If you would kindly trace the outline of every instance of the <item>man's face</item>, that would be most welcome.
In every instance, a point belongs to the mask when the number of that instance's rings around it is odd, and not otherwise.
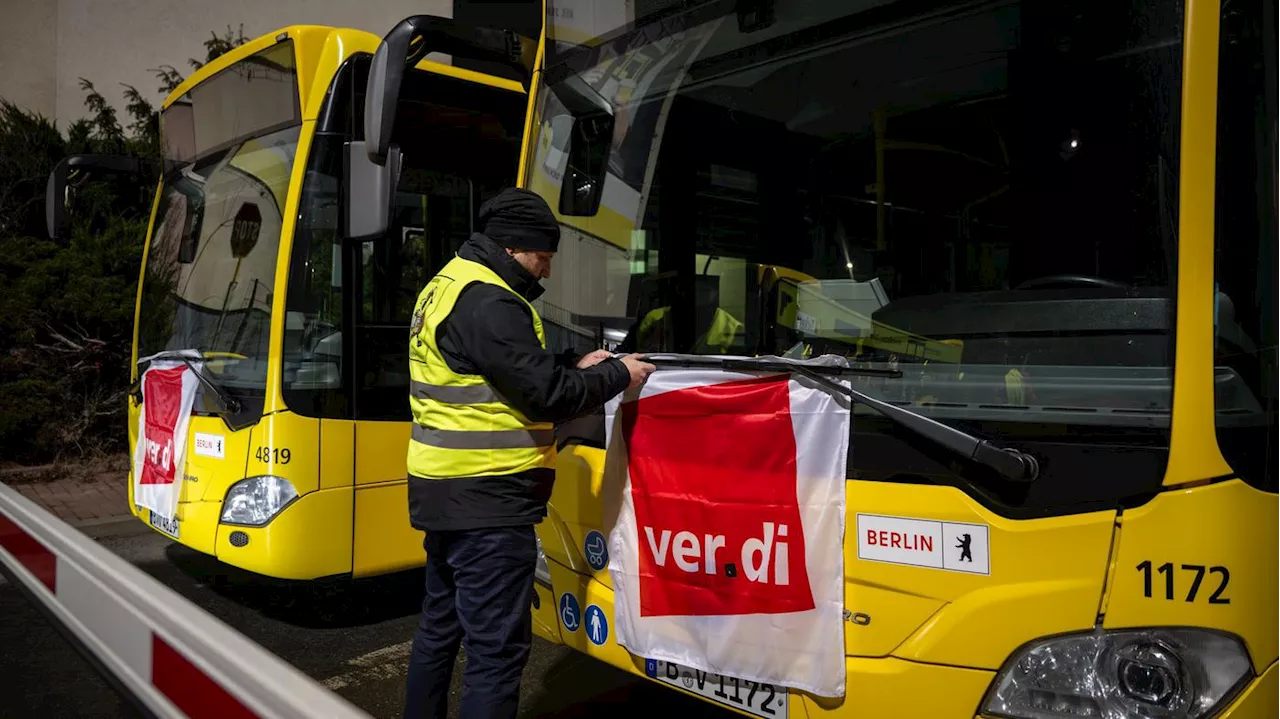
[[[508,253],[527,271],[536,279],[545,279],[551,277],[551,264],[555,253],[547,251],[528,251],[507,249]]]

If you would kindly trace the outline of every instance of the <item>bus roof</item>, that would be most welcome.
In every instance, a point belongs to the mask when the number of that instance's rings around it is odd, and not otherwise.
[[[337,36],[343,57],[337,59],[339,63],[352,54],[363,52],[374,53],[381,41],[381,37],[360,29],[312,25],[292,25],[263,34],[227,52],[204,65],[189,76],[168,95],[161,104],[162,111],[195,87],[224,69],[287,38],[291,38],[306,50],[300,49],[298,54],[311,56],[309,64],[299,57],[299,64],[316,69],[316,61],[321,49],[333,36]],[[521,83],[511,80],[424,59],[415,65],[416,69],[525,94],[526,90]],[[304,83],[310,79],[299,78],[302,92],[306,92]]]

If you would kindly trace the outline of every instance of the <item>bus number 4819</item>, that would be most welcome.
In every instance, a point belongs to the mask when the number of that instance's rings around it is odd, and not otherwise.
[[[281,448],[259,447],[254,457],[260,462],[268,464],[286,464],[290,462],[291,458],[291,453],[289,448]]]

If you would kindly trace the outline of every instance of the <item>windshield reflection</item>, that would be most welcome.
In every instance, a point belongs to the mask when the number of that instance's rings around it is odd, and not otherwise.
[[[206,355],[211,370],[227,388],[261,388],[265,386],[271,305],[283,215],[300,129],[296,126],[250,140],[173,172],[166,181],[147,262],[140,316],[139,357],[166,350],[196,349]]]
[[[568,241],[542,304],[556,323],[586,339],[621,333],[620,351],[805,356],[834,353],[868,367],[911,369],[901,380],[865,380],[875,396],[973,418],[1167,426],[1171,394],[1181,72],[1181,3],[1135,2],[959,4],[911,14],[902,3],[817,2],[776,5],[769,21],[755,27],[716,4],[662,13],[658,21],[623,31],[551,12],[558,47],[539,106],[539,140],[528,183],[558,207],[575,120],[555,92],[556,83],[576,74],[612,105],[614,121],[599,212],[563,218]]]

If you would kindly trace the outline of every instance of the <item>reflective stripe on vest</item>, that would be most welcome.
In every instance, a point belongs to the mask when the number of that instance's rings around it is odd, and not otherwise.
[[[406,461],[411,475],[432,479],[489,476],[509,474],[535,468],[554,468],[555,456],[554,429],[551,423],[530,421],[480,375],[454,373],[436,344],[437,329],[452,311],[462,290],[476,281],[496,285],[519,297],[528,306],[539,342],[546,348],[542,322],[536,310],[488,267],[456,256],[426,285],[417,299],[410,339],[410,404],[414,418]]]
[[[526,430],[466,431],[432,429],[414,423],[412,433],[413,440],[429,446],[447,449],[500,449],[547,446],[553,443],[555,438],[554,429]]]
[[[412,396],[418,399],[433,399],[443,403],[458,404],[475,404],[495,402],[504,402],[496,390],[487,384],[466,386],[448,385],[436,385],[414,380],[410,384]]]

